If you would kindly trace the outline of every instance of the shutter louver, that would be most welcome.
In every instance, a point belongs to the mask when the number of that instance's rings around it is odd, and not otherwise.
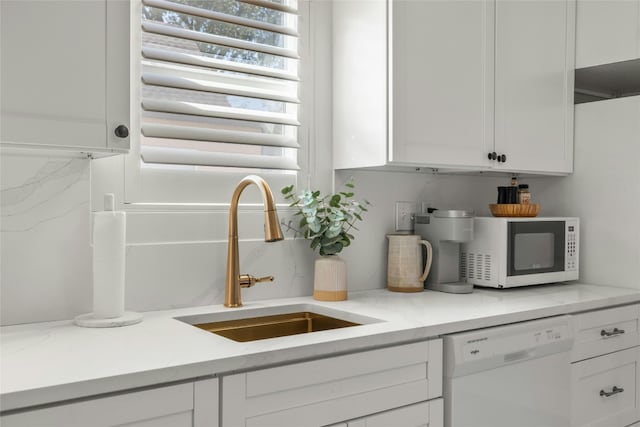
[[[244,168],[272,170],[297,170],[297,136],[299,99],[297,18],[295,5],[266,0],[142,0],[142,84],[141,155],[143,163]]]

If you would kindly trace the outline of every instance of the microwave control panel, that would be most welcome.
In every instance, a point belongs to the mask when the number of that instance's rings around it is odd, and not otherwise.
[[[577,222],[571,221],[566,221],[566,253],[565,266],[567,271],[574,271],[578,269],[578,237],[577,239],[578,231],[578,226]]]

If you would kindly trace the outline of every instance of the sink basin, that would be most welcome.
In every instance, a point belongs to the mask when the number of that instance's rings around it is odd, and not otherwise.
[[[251,341],[314,332],[360,325],[361,324],[306,311],[301,312],[225,321],[198,324],[194,326],[239,342]]]
[[[379,322],[380,320],[307,304],[300,304],[292,306],[283,306],[215,313],[180,318],[176,319],[182,321],[204,330],[238,342],[245,342],[301,334],[344,328]]]

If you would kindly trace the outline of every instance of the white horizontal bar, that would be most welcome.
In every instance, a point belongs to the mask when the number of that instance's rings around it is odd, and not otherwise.
[[[187,102],[175,101],[170,101],[155,99],[142,99],[142,108],[147,111],[152,111],[210,117],[223,118],[251,121],[289,125],[296,126],[300,126],[300,122],[294,117],[285,114],[265,112],[243,109]]]
[[[283,102],[300,103],[299,99],[295,96],[288,95],[282,91],[276,91],[258,88],[251,88],[245,85],[235,85],[212,80],[206,80],[168,75],[164,75],[148,72],[143,72],[142,77],[143,83],[150,85],[209,92],[263,99]]]
[[[141,49],[143,57],[150,59],[181,64],[193,65],[215,69],[220,69],[286,80],[295,81],[299,81],[299,77],[295,75],[281,70],[231,61],[222,60],[205,56],[181,52],[178,52],[146,46]]]
[[[142,160],[146,163],[185,165],[232,167],[267,169],[292,170],[298,170],[299,168],[296,162],[287,158],[272,156],[253,155],[230,153],[218,153],[202,152],[197,150],[166,147],[152,147],[143,145],[141,148],[141,154]]]
[[[211,129],[188,126],[171,125],[151,123],[143,123],[141,127],[142,133],[145,137],[149,137],[217,142],[254,145],[293,148],[300,148],[296,138],[289,136],[259,133],[255,132],[233,131],[218,129]]]

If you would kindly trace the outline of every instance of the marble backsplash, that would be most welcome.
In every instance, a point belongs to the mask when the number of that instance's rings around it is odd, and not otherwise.
[[[73,158],[13,155],[4,153],[0,157],[1,180],[0,185],[0,284],[0,317],[2,325],[68,318],[91,306],[91,253],[89,244],[90,228],[90,160]]]
[[[0,324],[6,325],[68,319],[92,310],[91,193],[91,161],[86,159],[4,154],[0,158],[1,179],[0,184]],[[144,311],[200,305],[223,303],[227,244],[227,212],[161,215],[156,213],[129,212],[127,216],[126,291],[126,310]],[[275,275],[274,283],[261,284],[243,292],[244,301],[305,295],[312,293],[313,254],[304,240],[295,240],[290,232],[286,241],[267,245],[262,239],[262,214],[259,210],[240,213],[240,253],[242,270],[258,276]]]
[[[0,321],[2,325],[69,319],[92,310],[92,286],[90,232],[91,207],[91,160],[56,157],[7,155],[0,156],[1,181],[0,186]],[[131,211],[127,212],[126,291],[126,310],[145,311],[223,303],[227,242],[227,214],[223,209],[216,212],[173,211],[169,212]],[[438,208],[473,209],[480,215],[488,215],[488,204],[494,201],[497,185],[505,185],[508,176],[429,175],[422,173],[388,173],[361,171],[339,171],[336,175],[336,186],[354,176],[358,196],[370,200],[372,205],[351,246],[341,254],[348,264],[348,287],[350,291],[383,288],[386,283],[386,234],[394,233],[395,201],[426,201]],[[581,280],[598,284],[637,287],[637,279],[631,270],[620,269],[615,256],[624,248],[634,248],[630,256],[638,256],[634,244],[637,231],[616,241],[598,233],[598,222],[610,221],[610,215],[573,203],[565,203],[566,194],[582,194],[589,189],[581,184],[591,169],[577,169],[574,177],[523,178],[531,187],[535,200],[543,205],[541,215],[579,215],[583,220],[583,243],[588,243],[581,268]],[[241,271],[258,276],[275,275],[275,281],[243,290],[243,301],[312,295],[314,253],[310,250],[307,241],[298,239],[288,230],[285,242],[265,244],[262,233],[263,220],[260,209],[248,209],[239,213]],[[605,262],[589,263],[589,250],[604,244],[607,252],[596,253]],[[582,151],[577,149],[576,159],[583,164]],[[285,211],[279,214],[286,223],[290,214]]]

